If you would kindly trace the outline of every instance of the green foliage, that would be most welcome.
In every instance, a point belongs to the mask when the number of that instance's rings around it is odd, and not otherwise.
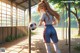
[[[19,34],[15,36],[17,36],[16,38],[14,35],[10,35],[6,37],[5,41],[8,42],[10,42],[18,38],[20,38],[26,35],[22,34]]]
[[[68,22],[68,19],[66,19],[66,10],[64,8],[64,16],[63,13],[63,6],[64,4],[60,1],[64,1],[62,0],[49,0],[49,2],[52,2],[50,4],[52,8],[55,8],[59,10],[55,10],[60,14],[61,18],[60,16],[60,22],[57,27],[62,27],[64,24],[64,28],[66,25],[66,21],[68,24],[67,20]],[[36,22],[38,25],[40,17],[38,13],[39,12],[33,12],[32,15],[32,21]],[[71,12],[71,27],[78,27],[76,18],[75,17]],[[71,9],[74,13],[75,12],[74,7],[71,5],[72,6]],[[78,12],[77,10],[78,13],[78,16],[80,16],[80,10],[78,8]],[[78,5],[79,3],[74,4],[79,6],[80,6],[80,5]],[[66,1],[68,0],[63,0]],[[75,0],[71,0],[73,1]],[[52,5],[53,4],[55,5]],[[65,7],[65,6],[64,5],[64,7]],[[76,7],[77,7],[77,6],[76,5]],[[67,16],[67,18],[68,18],[68,17]],[[63,24],[63,22],[64,22],[64,23]]]
[[[15,39],[15,37],[10,35],[7,37],[6,37],[5,41],[8,42],[9,42]]]
[[[8,36],[5,40],[6,42],[10,42],[12,40],[11,37],[12,36]]]
[[[20,38],[24,36],[22,34],[18,34],[17,37],[18,38]]]
[[[79,44],[75,46],[74,45],[74,49],[78,51],[80,51],[80,44]]]
[[[33,13],[32,16],[32,21],[37,23],[38,24],[40,17],[38,13],[36,12],[37,13]]]
[[[54,4],[58,4],[60,6],[57,8],[62,8],[64,5],[65,4],[61,1],[69,1],[67,0],[49,0],[49,2]],[[76,2],[74,1],[76,0],[70,0],[73,1],[76,3],[73,5],[72,3],[72,6],[76,5],[75,6],[79,8],[80,8],[80,2],[78,2],[79,0],[76,1]]]

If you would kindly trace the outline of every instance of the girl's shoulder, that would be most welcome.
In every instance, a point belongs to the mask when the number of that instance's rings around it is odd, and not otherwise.
[[[41,16],[46,16],[46,13],[42,13]]]
[[[51,15],[49,11],[46,11],[46,14],[47,12],[49,16],[53,16],[52,13]]]

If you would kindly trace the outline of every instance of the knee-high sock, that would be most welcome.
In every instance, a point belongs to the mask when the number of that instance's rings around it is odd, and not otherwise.
[[[57,53],[61,53],[60,49],[58,48],[58,44],[56,43],[53,44],[55,52]]]
[[[51,50],[50,43],[47,43],[45,44],[47,53],[51,53]]]

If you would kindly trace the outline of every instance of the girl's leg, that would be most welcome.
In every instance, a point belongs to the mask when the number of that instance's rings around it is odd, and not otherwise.
[[[59,48],[58,47],[58,39],[56,31],[53,26],[52,35],[51,33],[51,38],[54,44],[53,44],[55,52],[57,53],[61,53]]]
[[[58,43],[55,43],[53,44],[55,52],[57,53],[61,53],[61,52],[58,46]]]
[[[47,53],[52,53],[51,50],[51,48],[50,43],[45,43]]]

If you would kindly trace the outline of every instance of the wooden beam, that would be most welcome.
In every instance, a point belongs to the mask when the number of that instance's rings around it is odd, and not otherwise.
[[[37,4],[36,2],[35,4],[31,6],[31,7]],[[28,6],[26,9],[28,9],[30,7]]]
[[[31,0],[35,3],[37,3],[33,0]]]
[[[9,0],[7,1],[11,1],[13,0]]]
[[[16,2],[14,2],[17,6],[21,6],[22,8],[26,9],[26,7],[21,5],[17,5],[19,4]]]
[[[20,6],[25,9],[26,9],[26,7],[21,5],[18,5],[18,3],[14,1],[17,1],[15,0],[8,0],[14,3],[18,6]]]
[[[8,1],[12,1],[18,6],[20,6],[25,9],[29,8],[22,5],[19,5],[27,1],[28,4],[28,0],[23,0],[23,1],[19,3],[15,2],[17,0],[10,0]],[[33,6],[37,4],[38,3],[33,0],[32,1],[36,4],[32,5]],[[39,0],[39,1],[40,1],[41,0]]]
[[[17,4],[19,5],[29,0],[24,0],[21,2]]]

